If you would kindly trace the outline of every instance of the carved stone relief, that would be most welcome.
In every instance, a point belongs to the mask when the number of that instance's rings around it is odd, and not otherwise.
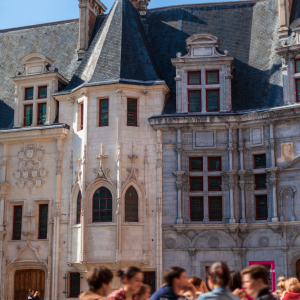
[[[167,238],[169,239],[165,240],[165,246],[169,249],[171,249],[175,247],[176,243],[177,242],[173,239],[171,238]]]
[[[290,143],[282,143],[281,146],[281,155],[284,161],[284,162],[288,162],[292,160],[294,157],[294,147],[293,142],[288,142]]]
[[[268,237],[261,237],[259,240],[259,246],[262,247],[267,247],[269,245],[269,241]]]
[[[219,239],[216,237],[211,237],[208,241],[208,245],[212,248],[217,248],[219,245]]]

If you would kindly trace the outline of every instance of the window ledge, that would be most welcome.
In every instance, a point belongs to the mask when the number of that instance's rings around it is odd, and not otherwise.
[[[81,224],[76,224],[74,225],[73,226],[72,224],[71,229],[76,228],[81,228]]]
[[[117,224],[112,222],[94,222],[96,223],[91,223],[86,225],[86,227],[95,227],[110,226],[117,226]]]
[[[123,225],[128,226],[144,226],[144,224],[137,222],[123,222],[122,226]]]

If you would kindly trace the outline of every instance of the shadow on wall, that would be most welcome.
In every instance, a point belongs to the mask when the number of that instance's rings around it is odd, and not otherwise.
[[[1,129],[12,128],[13,124],[14,114],[14,110],[9,106],[2,100],[0,100],[0,127]]]

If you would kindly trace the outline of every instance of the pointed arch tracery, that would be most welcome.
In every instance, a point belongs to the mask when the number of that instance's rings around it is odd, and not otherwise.
[[[81,190],[79,189],[76,202],[76,224],[80,224],[81,222],[81,207],[82,199]]]
[[[112,222],[112,195],[109,189],[103,186],[96,190],[93,196],[93,204],[92,222]]]
[[[130,186],[127,190],[125,196],[125,222],[139,222],[138,217],[138,194],[134,187],[132,186]]]

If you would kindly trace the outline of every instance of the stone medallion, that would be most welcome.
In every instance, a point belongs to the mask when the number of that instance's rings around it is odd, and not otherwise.
[[[174,239],[170,238],[166,240],[165,241],[165,246],[169,249],[171,249],[175,247],[176,243],[176,241]]]
[[[187,233],[187,237],[191,240],[193,240],[197,234],[194,230],[189,230]]]
[[[259,240],[259,246],[262,247],[267,247],[269,244],[269,239],[266,237],[261,237]]]
[[[216,237],[212,237],[208,240],[208,244],[211,248],[215,248],[219,246],[219,239]]]

